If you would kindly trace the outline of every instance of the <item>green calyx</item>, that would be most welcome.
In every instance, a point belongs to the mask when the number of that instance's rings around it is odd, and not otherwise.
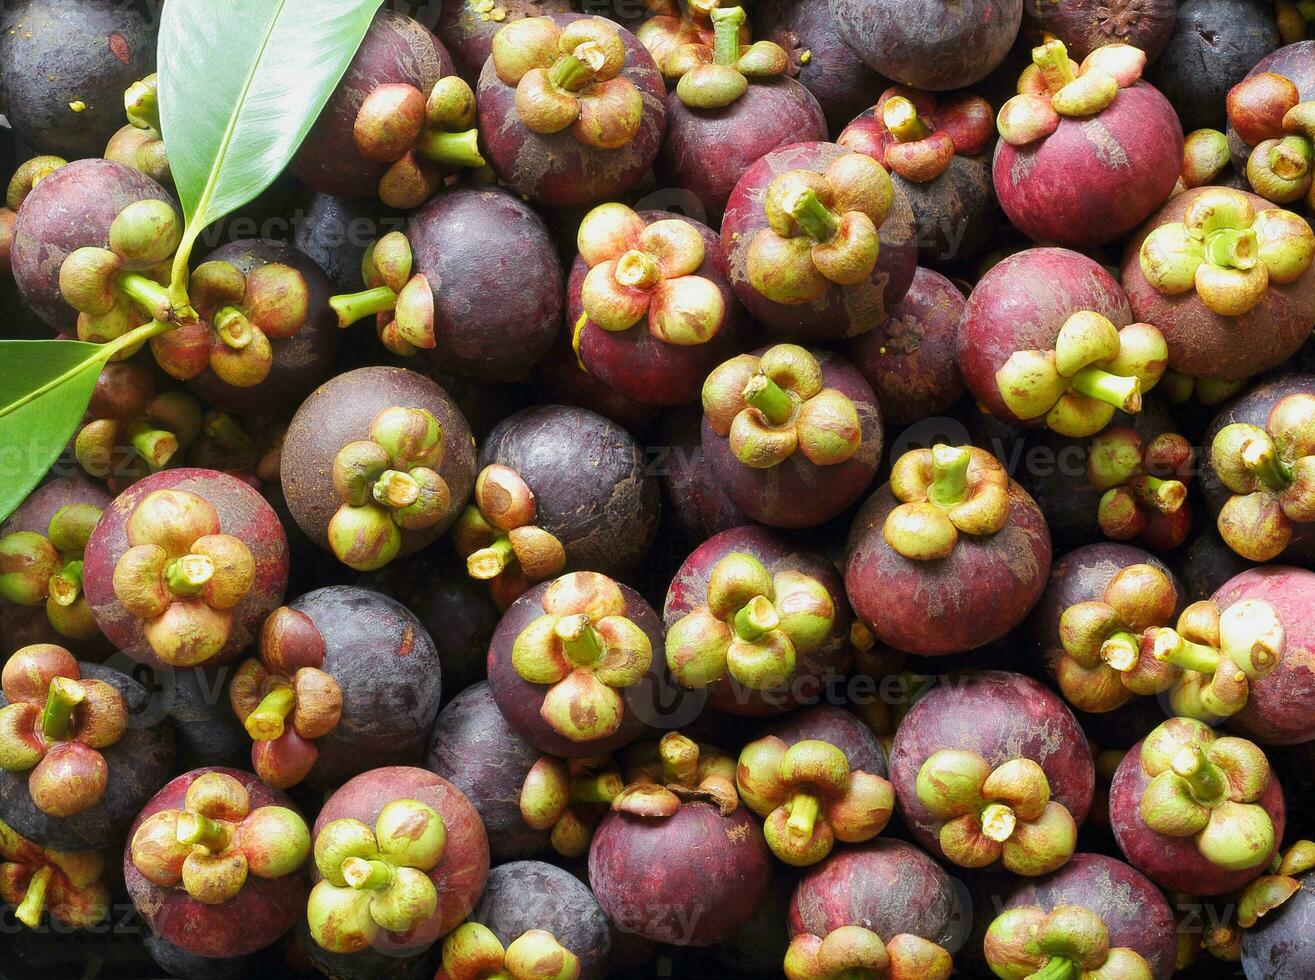
[[[1079,980],[1083,978],[1118,978],[1122,980],[1152,980],[1150,965],[1137,952],[1125,947],[1111,948],[1108,929],[1100,915],[1088,908],[1076,905],[1056,905],[1049,912],[1037,906],[1021,906],[1009,909],[995,919],[987,931],[983,946],[988,964],[996,975],[1007,980]]]
[[[49,623],[60,635],[73,639],[89,639],[99,632],[82,592],[83,550],[101,514],[101,509],[87,503],[64,506],[52,516],[45,535],[32,532],[14,532],[0,539],[0,597],[17,605],[34,606],[45,604]]]

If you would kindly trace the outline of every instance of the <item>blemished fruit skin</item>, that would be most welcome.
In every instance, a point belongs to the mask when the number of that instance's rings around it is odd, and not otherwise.
[[[1312,876],[1308,873],[1299,879],[1303,885],[1282,906],[1267,913],[1251,928],[1244,931],[1242,936],[1241,963],[1247,980],[1295,980],[1315,974],[1315,945],[1309,939],[1315,932],[1315,893],[1312,889]]]

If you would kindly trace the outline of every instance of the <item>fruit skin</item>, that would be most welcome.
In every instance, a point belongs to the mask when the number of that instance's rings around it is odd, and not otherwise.
[[[886,321],[873,330],[850,340],[844,353],[872,386],[887,425],[907,425],[948,411],[963,393],[964,385],[956,359],[958,324],[966,301],[963,293],[948,279],[936,271],[919,266],[907,294],[892,307]]]
[[[329,375],[339,348],[341,334],[328,301],[334,286],[317,264],[301,251],[285,242],[269,239],[255,239],[227,243],[200,260],[229,262],[245,275],[272,263],[289,266],[301,274],[306,283],[308,316],[294,336],[285,340],[270,339],[274,360],[269,374],[257,385],[240,389],[224,383],[211,371],[205,371],[192,382],[191,388],[213,407],[243,415],[282,414],[294,408],[309,392]]]
[[[700,437],[702,414],[697,406],[688,406],[664,412],[661,445],[670,449],[659,470],[664,490],[665,512],[676,523],[687,542],[695,546],[722,531],[749,523],[749,519],[730,500],[715,478],[703,452]]]
[[[1211,422],[1202,441],[1203,446],[1210,447],[1219,431],[1231,423],[1246,423],[1265,428],[1270,411],[1278,401],[1291,394],[1315,394],[1315,374],[1285,373],[1262,381],[1224,406]],[[1315,523],[1292,522],[1292,540],[1276,560],[1301,565],[1315,564]],[[1209,463],[1210,454],[1208,448],[1200,470],[1200,484],[1210,510],[1216,516],[1233,494],[1220,480],[1216,471]]]
[[[453,501],[448,514],[429,528],[401,531],[401,556],[412,553],[438,539],[459,514],[474,485],[474,445],[465,419],[448,394],[428,378],[407,369],[368,366],[336,375],[309,395],[292,419],[286,435],[282,457],[282,485],[289,509],[301,529],[322,548],[328,549],[327,528],[341,502],[332,483],[332,462],[343,445],[368,438],[370,424],[378,413],[393,406],[422,408],[430,412],[443,428],[444,454],[437,471],[447,484]]]
[[[513,643],[524,628],[544,612],[541,601],[554,579],[531,587],[507,609],[489,645],[488,662],[489,687],[498,708],[509,724],[526,740],[541,752],[568,758],[580,758],[607,754],[634,741],[649,730],[649,722],[658,708],[665,670],[662,623],[647,602],[629,586],[618,583],[626,604],[625,616],[647,635],[652,649],[652,663],[640,682],[617,690],[625,704],[619,726],[610,736],[584,741],[575,741],[556,731],[540,714],[540,708],[551,685],[532,683],[519,676],[512,662]]]
[[[489,16],[491,11],[482,11],[474,0],[452,0],[443,4],[434,30],[451,56],[458,74],[473,86],[477,83],[481,70],[492,51],[493,36],[502,25],[526,17],[539,16],[546,13],[566,13],[571,5],[565,0],[504,0],[497,5],[504,15],[498,21]]]
[[[514,414],[497,425],[480,448],[480,469],[498,462],[519,472],[534,493],[537,510],[535,524],[559,538],[566,551],[566,570],[590,570],[614,577],[629,574],[643,559],[656,534],[660,508],[660,494],[656,480],[649,476],[643,450],[631,435],[614,422],[588,410],[558,405],[538,405]]]
[[[977,282],[963,310],[957,342],[959,368],[973,396],[993,415],[1008,422],[1020,422],[1004,401],[995,376],[1014,352],[1024,350],[1052,350],[1061,327],[1072,314],[1086,310],[1101,314],[1118,329],[1131,324],[1134,318],[1126,296],[1112,276],[1095,261],[1069,249],[1044,247],[1021,250],[997,263]]]
[[[695,195],[713,220],[722,214],[739,179],[758,160],[770,152],[790,143],[827,140],[827,124],[817,101],[806,87],[788,76],[752,80],[743,94],[729,106],[713,110],[692,109],[684,104],[674,90],[667,97],[667,131],[656,163],[664,185],[683,187]]]
[[[829,351],[811,351],[821,366],[823,389],[834,389],[852,399],[860,420],[862,440],[858,450],[844,462],[823,466],[813,464],[797,451],[780,464],[762,470],[746,466],[734,455],[729,438],[716,434],[705,414],[701,427],[701,446],[711,472],[733,504],[751,519],[782,529],[811,528],[843,512],[869,487],[881,459],[882,435],[880,408],[876,397],[860,372],[842,357]],[[751,353],[761,355],[767,348],[761,348]]]
[[[1190,601],[1209,599],[1217,589],[1234,576],[1255,565],[1232,551],[1213,528],[1207,528],[1201,532],[1181,556],[1178,565]]]
[[[186,977],[190,980],[244,980],[249,976],[253,965],[248,957],[229,957],[221,958],[203,957],[186,951],[149,931],[143,938],[142,943],[156,964],[170,976]]]
[[[774,863],[755,817],[742,805],[727,817],[707,802],[685,803],[671,818],[652,819],[619,812],[608,813],[599,824],[589,852],[589,881],[601,908],[618,928],[659,942],[680,946],[706,946],[727,940],[748,922],[767,894]]]
[[[993,767],[1015,758],[1028,758],[1042,766],[1049,782],[1052,801],[1062,804],[1080,826],[1090,809],[1094,786],[1094,766],[1082,731],[1069,707],[1056,695],[1036,681],[1019,674],[989,670],[952,675],[917,701],[897,729],[890,759],[890,772],[901,816],[920,844],[935,856],[941,854],[936,828],[939,824],[919,799],[915,789],[917,775],[926,759],[938,750],[952,748],[977,752]]]
[[[605,975],[611,948],[610,924],[586,885],[569,871],[540,861],[514,861],[490,870],[484,892],[470,919],[488,927],[505,947],[528,930],[539,929],[552,934],[560,944],[580,959],[579,980],[597,980]]]
[[[15,226],[11,257],[14,279],[23,298],[33,311],[55,331],[75,335],[79,313],[63,299],[59,286],[59,272],[65,258],[77,248],[86,246],[107,247],[109,228],[114,218],[128,205],[145,200],[156,200],[175,205],[171,195],[160,185],[138,170],[102,159],[86,159],[67,164],[40,181],[24,201]]]
[[[635,434],[647,432],[655,420],[664,412],[657,406],[644,404],[624,396],[581,368],[568,334],[563,331],[548,354],[537,364],[534,380],[541,399],[549,403],[574,406],[590,410],[615,422]]]
[[[315,840],[325,825],[336,819],[353,818],[372,828],[382,808],[393,800],[413,799],[432,807],[442,818],[446,832],[446,846],[440,861],[427,873],[438,889],[438,905],[433,915],[407,933],[380,933],[380,950],[397,955],[422,949],[455,927],[472,912],[485,885],[489,869],[488,840],[478,814],[468,799],[448,781],[422,768],[395,766],[368,770],[345,783],[326,800],[310,834]],[[317,882],[320,876],[312,861],[311,876]]]
[[[1167,100],[1150,84],[1140,82],[1119,90],[1113,102],[1094,116],[1082,118],[1061,117],[1056,131],[1028,146],[1016,147],[1002,139],[997,143],[992,170],[997,198],[1010,221],[1033,240],[1080,248],[1106,243],[1125,235],[1152,214],[1171,194],[1182,168],[1183,138],[1179,122]]]
[[[1184,132],[1206,127],[1222,129],[1225,121],[1225,97],[1229,89],[1249,72],[1269,70],[1256,64],[1281,44],[1271,8],[1239,0],[1185,0],[1179,5],[1173,35],[1157,62],[1148,72],[1148,78],[1170,100],[1181,119]]]
[[[273,943],[304,914],[308,888],[305,874],[300,871],[275,879],[249,875],[237,896],[219,905],[208,905],[195,900],[182,888],[162,888],[144,877],[132,862],[130,849],[125,847],[123,866],[124,882],[136,908],[154,934],[192,954],[217,958],[231,957],[253,952]],[[241,782],[248,792],[252,810],[266,805],[298,809],[284,793],[269,788],[252,774],[239,770],[216,767],[185,772],[164,785],[138,814],[126,837],[129,842],[146,818],[164,809],[182,809],[188,787],[206,772],[220,772]]]
[[[51,519],[62,507],[75,504],[90,504],[103,510],[115,499],[99,482],[90,479],[75,471],[72,475],[58,477],[33,490],[0,526],[0,539],[14,532],[27,531],[46,535]],[[27,607],[0,601],[0,654],[6,657],[25,646],[41,643],[63,646],[81,660],[103,661],[114,652],[114,646],[101,633],[88,640],[76,640],[64,636],[54,629],[43,606]]]
[[[250,738],[238,720],[225,693],[236,667],[233,662],[208,669],[204,666],[177,668],[149,676],[165,698],[171,697],[169,716],[174,728],[178,760],[175,768],[184,771],[214,766],[237,768],[250,765]]]
[[[851,712],[835,705],[823,702],[792,712],[779,721],[770,721],[760,734],[776,736],[789,745],[805,739],[818,739],[829,743],[844,751],[851,771],[859,770],[885,778],[888,773],[885,749],[869,727]]]
[[[834,606],[834,619],[825,640],[811,652],[799,655],[794,672],[784,685],[763,691],[749,689],[729,675],[707,688],[709,705],[733,714],[754,717],[777,715],[825,696],[826,684],[844,670],[844,663],[850,651],[849,634],[853,618],[844,594],[844,585],[832,562],[820,553],[801,546],[801,542],[756,525],[746,525],[722,532],[706,540],[688,556],[672,579],[663,608],[663,622],[667,628],[694,609],[707,603],[708,579],[720,559],[732,553],[747,554],[759,561],[769,574],[792,569],[818,581],[826,588]]]
[[[316,191],[348,197],[372,198],[377,192],[379,179],[389,165],[366,158],[359,150],[352,135],[355,121],[363,99],[379,85],[397,83],[413,85],[427,96],[437,79],[453,73],[452,61],[442,44],[423,24],[385,7],[376,15],[356,55],[290,165],[291,172]]]
[[[880,91],[884,83],[841,38],[827,0],[769,0],[755,7],[753,21],[758,36],[779,44],[786,52],[789,59],[788,75],[796,79],[812,93],[822,110],[831,131],[838,133],[850,119],[869,105],[874,93]]]
[[[1153,63],[1169,42],[1175,30],[1175,0],[1115,0],[1111,4],[1100,0],[1077,0],[1061,4],[1038,2],[1024,3],[1024,26],[1029,38],[1038,38],[1043,34],[1050,34],[1066,44],[1071,58],[1080,63],[1093,49],[1110,43],[1125,43],[1140,48]]]
[[[119,495],[97,524],[84,555],[84,587],[91,609],[103,633],[129,658],[159,668],[163,665],[146,640],[142,621],[127,611],[113,589],[114,568],[119,558],[128,550],[127,522],[138,504],[155,490],[172,489],[190,493],[209,501],[219,515],[222,532],[244,542],[255,559],[255,581],[249,593],[232,609],[232,632],[221,651],[205,662],[210,667],[233,660],[254,641],[265,617],[283,601],[288,577],[287,540],[277,515],[260,494],[243,481],[218,471],[183,467],[163,470],[141,480]]]
[[[480,681],[458,694],[440,713],[429,735],[424,767],[451,781],[474,805],[489,834],[491,858],[496,864],[549,852],[549,830],[534,830],[524,823],[520,808],[520,796],[526,775],[543,753],[522,738],[500,713],[487,682]]]
[[[831,9],[842,38],[873,69],[888,78],[913,87],[939,91],[967,86],[985,77],[1005,58],[1018,32],[1022,17],[1023,0],[1006,0],[1002,4],[979,0],[947,7],[936,0],[905,0],[897,3],[868,0],[831,0]]]
[[[329,586],[302,596],[288,605],[309,617],[325,641],[325,658],[321,669],[339,681],[343,695],[341,720],[329,733],[314,740],[319,756],[306,781],[311,788],[324,792],[369,769],[418,762],[425,735],[437,715],[441,696],[441,667],[438,653],[424,626],[404,605],[386,596],[354,586]]]
[[[1229,871],[1214,865],[1200,853],[1193,837],[1174,837],[1161,834],[1147,827],[1141,818],[1139,807],[1150,778],[1143,769],[1139,758],[1143,742],[1139,742],[1130,749],[1116,772],[1110,788],[1110,813],[1113,830],[1119,847],[1132,865],[1162,888],[1180,891],[1195,895],[1222,895],[1241,887],[1264,871],[1268,858],[1249,869]],[[1285,820],[1284,795],[1276,773],[1271,770],[1269,782],[1263,794],[1255,802],[1269,814],[1274,827],[1275,851],[1282,839]]]
[[[1300,100],[1309,100],[1315,92],[1315,41],[1303,40],[1276,49],[1277,40],[1264,47],[1264,56],[1257,60],[1253,57],[1243,65],[1239,64],[1237,77],[1232,79],[1220,91],[1210,107],[1218,113],[1219,120],[1223,120],[1223,106],[1227,91],[1234,83],[1264,72],[1277,74],[1290,80],[1297,88]],[[1240,166],[1243,170],[1251,148],[1237,133],[1230,123],[1226,131],[1235,166]],[[1251,16],[1265,16],[1256,10]],[[1210,125],[1223,125],[1220,121]]]
[[[1310,940],[1315,931],[1315,892],[1312,888],[1312,877],[1309,873],[1298,879],[1303,886],[1279,907],[1268,912],[1252,927],[1242,931],[1241,964],[1247,980],[1297,980],[1315,973],[1315,945]]]
[[[1003,530],[982,539],[963,534],[948,557],[929,561],[910,560],[894,550],[884,539],[883,530],[887,516],[901,503],[886,483],[874,492],[860,508],[851,527],[845,549],[845,587],[857,617],[867,624],[881,641],[906,652],[934,656],[971,650],[1003,637],[1025,618],[1044,592],[1053,556],[1048,528],[1037,504],[1016,481],[1009,481],[1009,519]]]
[[[432,947],[408,954],[390,948],[382,949],[369,948],[353,953],[334,953],[321,948],[310,933],[307,919],[303,916],[296,926],[295,943],[303,949],[313,968],[322,974],[342,980],[379,980],[382,976],[394,980],[433,980],[438,953]],[[294,948],[291,939],[288,947]]]
[[[439,368],[481,382],[518,381],[547,353],[562,324],[562,269],[544,222],[534,210],[511,194],[495,186],[457,186],[434,197],[411,216],[406,232],[413,252],[416,271],[426,275],[434,295],[436,347],[427,354]]]
[[[6,115],[19,138],[30,147],[68,158],[100,156],[111,136],[123,125],[123,91],[132,83],[156,70],[156,30],[146,11],[112,0],[91,0],[73,5],[57,0],[24,0],[8,6],[4,19],[3,42],[0,46],[0,89],[7,97]],[[68,104],[81,101],[85,108],[75,112]]]
[[[1171,909],[1162,892],[1137,870],[1122,861],[1104,855],[1078,853],[1059,871],[1034,879],[1022,879],[1004,902],[1004,909],[1038,906],[1047,912],[1060,905],[1074,905],[1090,909],[1101,916],[1109,933],[1109,947],[1133,949],[1147,960],[1155,980],[1167,980],[1174,972],[1176,946],[1175,923]]]
[[[311,192],[297,202],[301,219],[293,224],[293,243],[329,277],[335,292],[353,292],[365,289],[361,266],[367,246],[380,234],[403,229],[406,216],[383,204],[376,198],[352,198]]]
[[[796,886],[789,908],[789,931],[793,936],[806,932],[823,937],[841,926],[861,925],[886,940],[903,933],[917,935],[952,950],[958,947],[965,926],[962,920],[967,911],[961,907],[959,895],[946,871],[933,859],[910,843],[892,839],[875,839],[862,844],[839,848],[821,863],[807,871]]]
[[[1212,599],[1222,609],[1243,598],[1261,599],[1273,605],[1284,626],[1285,649],[1276,669],[1266,677],[1250,682],[1246,704],[1229,722],[1229,727],[1245,737],[1267,745],[1293,745],[1315,738],[1315,622],[1310,613],[1315,606],[1315,571],[1283,565],[1265,565],[1242,572],[1222,585]]]
[[[103,795],[95,805],[69,817],[57,818],[38,810],[28,790],[29,771],[15,772],[0,769],[0,818],[17,832],[44,847],[68,851],[97,850],[115,845],[143,806],[175,770],[175,742],[173,729],[160,715],[152,693],[132,677],[102,665],[80,662],[81,677],[110,683],[122,695],[128,711],[128,727],[113,745],[98,749],[107,764],[108,776]],[[0,706],[9,703],[0,693]]]
[[[914,215],[908,200],[896,187],[890,212],[879,229],[880,248],[873,272],[865,283],[844,287],[831,283],[822,298],[812,303],[788,305],[771,301],[754,289],[747,278],[746,261],[750,243],[759,230],[768,227],[763,204],[769,185],[778,174],[795,168],[822,172],[833,160],[851,151],[830,142],[803,142],[781,147],[763,156],[744,173],[730,195],[722,224],[721,245],[733,287],[747,310],[774,339],[827,341],[853,336],[880,325],[887,313],[909,290],[916,265],[917,249]]]
[[[587,318],[578,336],[578,354],[587,371],[622,396],[650,405],[667,406],[697,401],[705,377],[715,366],[740,351],[745,325],[743,311],[728,282],[717,233],[700,221],[667,212],[642,210],[639,214],[647,224],[676,217],[699,230],[705,245],[704,261],[693,274],[713,281],[721,294],[725,312],[719,332],[705,343],[689,345],[669,344],[651,335],[646,317],[623,331],[605,331]],[[566,288],[568,329],[574,331],[584,313],[580,292],[590,267],[578,254],[570,268]]]
[[[1271,283],[1259,303],[1240,317],[1223,316],[1208,308],[1194,289],[1176,296],[1161,294],[1142,274],[1139,256],[1142,243],[1152,230],[1168,222],[1180,221],[1192,202],[1209,188],[1196,188],[1173,197],[1129,239],[1122,262],[1121,280],[1136,319],[1157,325],[1168,343],[1170,368],[1184,374],[1217,380],[1241,380],[1278,366],[1300,350],[1310,333],[1310,325],[1315,319],[1315,262],[1294,282],[1286,284]],[[1262,198],[1246,192],[1246,197],[1257,212],[1274,207]]]
[[[626,48],[626,63],[618,77],[628,79],[639,89],[644,105],[641,124],[635,136],[620,149],[598,149],[578,143],[569,128],[546,136],[527,130],[515,108],[516,89],[499,80],[491,59],[484,64],[477,85],[478,126],[488,162],[511,190],[549,208],[581,207],[618,197],[641,181],[658,153],[667,125],[666,91],[662,76],[647,49],[628,31],[618,26],[617,31]],[[572,13],[547,14],[560,27],[585,16]]]

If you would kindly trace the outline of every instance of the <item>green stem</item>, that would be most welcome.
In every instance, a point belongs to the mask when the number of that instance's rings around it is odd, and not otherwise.
[[[1110,405],[1126,412],[1135,413],[1141,410],[1141,388],[1140,381],[1136,376],[1126,377],[1112,374],[1096,367],[1087,367],[1077,372],[1071,379],[1072,388],[1082,394]]]
[[[602,657],[605,651],[601,637],[590,622],[587,615],[578,614],[560,618],[554,628],[555,635],[561,640],[565,656],[574,663],[583,666],[597,663]]]
[[[661,269],[657,261],[648,253],[634,249],[630,249],[623,253],[617,261],[614,274],[614,278],[619,285],[630,288],[649,289],[658,284],[662,277]]]
[[[1100,650],[1100,658],[1113,669],[1122,672],[1130,671],[1136,667],[1140,656],[1140,643],[1136,636],[1126,631],[1119,631],[1110,635],[1103,643]]]
[[[85,689],[78,681],[57,675],[50,681],[47,699],[42,718],[42,731],[46,741],[63,741],[68,739],[72,728],[72,717],[74,709],[85,700]]]
[[[116,280],[118,288],[151,316],[163,319],[159,314],[174,312],[168,289],[151,279],[136,273],[126,272],[120,274]]]
[[[574,54],[563,54],[548,68],[548,77],[551,84],[564,91],[576,92],[595,77],[595,69]],[[582,44],[577,52],[586,45]]]
[[[745,13],[741,7],[731,7],[724,9],[713,9],[710,14],[714,32],[714,60],[716,64],[734,67],[738,61],[740,54],[740,31],[745,19]]]
[[[350,857],[345,859],[341,867],[342,875],[350,887],[359,890],[377,890],[388,886],[393,878],[392,868],[387,862],[376,859],[366,859],[358,857]]]
[[[882,120],[887,130],[900,142],[910,142],[924,139],[932,133],[931,127],[919,117],[916,107],[911,100],[902,96],[896,96],[886,101],[882,107]]]
[[[971,454],[967,448],[938,444],[932,448],[932,467],[933,479],[928,491],[928,497],[934,503],[944,507],[954,506],[962,502],[967,494],[967,473],[971,459]]]
[[[1285,490],[1292,481],[1292,471],[1280,457],[1272,440],[1256,438],[1248,441],[1242,448],[1241,454],[1242,462],[1246,469],[1270,489],[1279,492]]]
[[[285,719],[294,711],[296,704],[296,696],[294,688],[289,683],[276,687],[267,693],[256,708],[246,719],[244,727],[253,740],[262,741],[272,741],[282,737],[285,727]]]
[[[226,849],[231,841],[231,833],[228,827],[202,814],[192,810],[181,810],[178,815],[175,836],[180,844],[203,846],[212,853],[217,853]]]
[[[1150,475],[1143,475],[1131,481],[1130,488],[1139,502],[1162,513],[1173,513],[1180,509],[1186,497],[1186,487],[1181,481],[1161,479]]]
[[[792,216],[810,238],[819,243],[829,242],[835,235],[839,226],[839,218],[818,198],[813,188],[804,188],[795,195],[793,199],[785,202],[785,208]]]
[[[138,455],[154,470],[162,469],[172,458],[179,448],[177,438],[174,433],[162,429],[158,429],[143,421],[129,423],[125,431],[130,444]]]
[[[375,483],[372,492],[373,498],[380,504],[393,509],[405,508],[415,503],[420,494],[420,485],[410,474],[397,470],[386,470]]]
[[[68,562],[62,570],[53,574],[48,581],[48,593],[50,598],[56,605],[67,608],[75,603],[82,590],[84,562],[80,559]]]
[[[171,561],[166,567],[164,575],[167,586],[176,596],[185,597],[197,595],[212,578],[215,566],[209,557],[202,555],[186,555]]]
[[[338,315],[340,327],[348,327],[365,317],[392,310],[396,307],[398,293],[386,286],[379,286],[353,294],[344,294],[331,297],[328,303]]]
[[[794,405],[788,394],[769,377],[763,374],[756,374],[749,380],[742,392],[743,401],[759,410],[771,425],[777,426],[785,424],[794,414]]]
[[[800,837],[810,837],[813,833],[816,822],[820,812],[820,800],[814,795],[807,792],[797,792],[792,799],[790,813],[787,823],[787,828],[791,834]]]
[[[255,454],[257,446],[236,418],[229,413],[215,410],[206,414],[203,427],[206,434],[225,450],[244,455]]]
[[[609,804],[624,787],[623,782],[616,772],[586,776],[580,776],[572,779],[570,793],[572,802],[584,804]]]
[[[1011,807],[1000,803],[989,803],[981,810],[980,819],[984,835],[995,842],[1002,843],[1011,837],[1016,826],[1017,818]]]
[[[1212,675],[1217,669],[1221,660],[1221,653],[1214,648],[1190,641],[1172,629],[1161,629],[1156,635],[1154,653],[1157,660],[1169,663],[1184,669]]]
[[[1073,80],[1074,76],[1065,45],[1057,40],[1052,40],[1032,49],[1033,63],[1039,68],[1050,92],[1054,93]]]
[[[1172,761],[1173,771],[1187,782],[1195,799],[1202,803],[1208,803],[1222,799],[1226,789],[1226,782],[1220,769],[1209,760],[1200,745],[1185,747],[1176,754]]]
[[[700,752],[698,745],[686,736],[674,732],[670,732],[659,740],[659,755],[662,761],[663,773],[666,782],[693,787],[697,783]]]
[[[240,309],[232,306],[224,306],[216,312],[212,321],[218,335],[225,345],[234,350],[241,350],[249,346],[253,338],[253,329],[248,319]]]
[[[467,558],[468,575],[479,580],[491,580],[499,576],[514,560],[514,555],[510,540],[504,535],[493,541],[489,546],[472,552]]]
[[[46,904],[47,892],[53,877],[54,869],[51,864],[44,864],[30,877],[24,897],[15,910],[15,918],[29,928],[35,929],[39,926]]]
[[[450,167],[483,167],[486,162],[480,153],[478,147],[478,130],[474,128],[461,132],[451,132],[439,130],[429,130],[422,134],[416,149],[420,155],[433,162]]]
[[[1227,228],[1216,231],[1207,238],[1205,245],[1206,257],[1212,264],[1222,268],[1236,268],[1244,271],[1253,268],[1257,262],[1258,240],[1254,229],[1235,229]]]
[[[779,616],[770,600],[760,594],[752,599],[735,613],[733,620],[733,628],[736,635],[745,642],[753,642],[779,626]]]
[[[1080,975],[1080,971],[1076,963],[1066,957],[1054,956],[1039,970],[1028,976],[1025,980],[1076,980]]]

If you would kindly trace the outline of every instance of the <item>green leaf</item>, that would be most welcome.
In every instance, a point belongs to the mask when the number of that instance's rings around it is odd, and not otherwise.
[[[9,516],[36,486],[74,434],[84,414],[103,364],[113,351],[106,346],[74,341],[52,339],[35,341],[0,340],[0,414],[0,521]]]
[[[205,227],[255,198],[284,170],[337,85],[361,43],[382,0],[230,0],[205,2],[193,0],[165,4],[158,39],[159,97],[163,132],[173,177],[187,220],[187,229],[175,261],[174,286],[184,281],[186,266],[197,237]]]

